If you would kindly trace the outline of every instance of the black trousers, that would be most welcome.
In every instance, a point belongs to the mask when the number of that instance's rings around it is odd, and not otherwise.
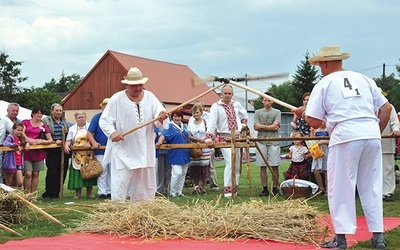
[[[65,181],[69,163],[70,155],[60,151],[62,149],[50,149],[47,153],[46,163],[47,169],[45,181],[46,181],[45,186],[45,191],[42,196],[44,198],[59,198],[60,188],[61,163],[62,154],[64,154],[64,163],[63,184]]]

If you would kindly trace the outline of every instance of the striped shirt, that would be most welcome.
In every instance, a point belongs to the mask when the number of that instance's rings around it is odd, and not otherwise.
[[[53,120],[54,128],[53,135],[53,139],[54,141],[58,140],[62,140],[62,129],[65,125],[63,120],[60,121],[60,123],[58,123]]]

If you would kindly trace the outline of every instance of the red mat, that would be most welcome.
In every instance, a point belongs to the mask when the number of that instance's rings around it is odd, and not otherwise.
[[[171,240],[143,240],[131,237],[122,237],[106,235],[75,233],[51,237],[32,238],[18,241],[9,241],[4,244],[0,245],[1,250],[39,249],[44,250],[74,250],[109,249],[113,250],[136,249],[146,250],[155,249],[168,249],[181,250],[185,249],[208,250],[212,249],[225,250],[272,249],[274,248],[282,250],[291,249],[321,249],[317,246],[310,246],[298,245],[290,243],[284,243],[272,241],[250,240],[236,240],[228,242],[224,242],[207,240],[198,241],[194,240],[179,239]],[[357,220],[358,229],[355,235],[347,235],[347,241],[348,247],[355,245],[357,242],[367,240],[371,238],[371,234],[368,230],[366,222],[364,217],[359,217]],[[384,218],[385,232],[400,226],[400,218]],[[325,217],[327,224],[331,225],[329,217]]]

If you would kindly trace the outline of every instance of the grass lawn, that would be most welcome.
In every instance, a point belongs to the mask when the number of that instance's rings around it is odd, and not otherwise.
[[[11,228],[21,234],[22,237],[13,236],[6,231],[0,230],[0,244],[10,240],[44,236],[52,236],[62,234],[75,227],[77,222],[97,204],[105,201],[104,200],[83,198],[77,200],[71,198],[75,195],[75,191],[68,190],[65,183],[64,196],[62,199],[43,200],[40,195],[44,192],[44,182],[45,172],[41,172],[39,186],[38,200],[35,204],[46,211],[65,224],[67,227],[62,227],[48,220],[39,214],[31,212],[31,220],[18,224],[12,225]],[[249,169],[251,178],[247,180],[247,164],[243,163],[242,174],[240,179],[239,192],[239,196],[232,202],[239,203],[253,199],[259,199],[259,195],[262,189],[260,182],[259,172],[259,168],[252,162]],[[207,195],[203,196],[192,195],[193,187],[188,187],[184,189],[185,197],[171,198],[170,200],[180,205],[190,205],[194,199],[200,198],[210,201],[215,199],[222,194],[224,162],[220,161],[215,162],[220,189],[218,193],[207,189]],[[395,202],[384,203],[384,217],[400,217],[400,192],[398,184],[394,198]],[[400,227],[399,227],[384,234],[389,244],[389,249],[397,249],[400,244]],[[329,214],[327,198],[323,196],[318,196],[308,201],[309,205],[317,208],[323,214]],[[288,167],[291,161],[282,161],[280,168],[280,180],[283,180],[283,173]],[[356,245],[351,249],[368,249],[371,247],[370,240]],[[357,200],[357,215],[363,216],[359,200]],[[221,206],[225,205],[228,199],[222,199]],[[97,187],[93,187],[93,194],[97,194]],[[269,173],[269,188],[272,179]],[[269,197],[263,197],[262,200],[267,201]],[[86,191],[82,189],[82,195],[84,195]],[[74,202],[74,204],[67,205],[68,202]],[[283,200],[283,197],[278,197],[278,200]],[[396,161],[398,165],[400,161]]]

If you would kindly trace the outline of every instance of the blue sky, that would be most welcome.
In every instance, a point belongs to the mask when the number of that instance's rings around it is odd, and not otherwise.
[[[221,77],[240,77],[246,74],[253,76],[287,72],[292,77],[306,52],[315,53],[324,45],[339,45],[342,51],[351,53],[351,57],[344,62],[344,68],[361,72],[372,78],[382,76],[382,63],[387,65],[386,74],[396,73],[394,65],[399,64],[400,52],[398,27],[400,26],[400,1],[374,0],[333,1],[323,0],[228,0],[221,1],[201,0],[144,0],[0,0],[0,41],[1,49],[10,55],[12,60],[23,61],[22,76],[28,76],[29,80],[22,84],[23,87],[42,86],[53,78],[58,80],[63,70],[67,75],[75,73],[85,76],[107,50],[112,50],[137,56],[158,60],[187,65],[200,77],[215,75]],[[264,92],[273,82],[279,84],[287,78],[261,82],[250,82],[249,86]]]

